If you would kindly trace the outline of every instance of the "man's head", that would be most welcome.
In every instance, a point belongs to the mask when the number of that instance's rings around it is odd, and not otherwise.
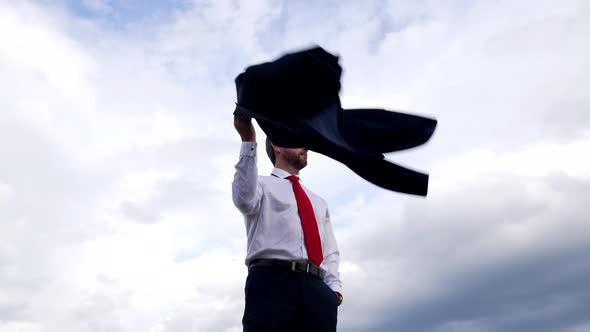
[[[288,171],[295,171],[295,173],[304,168],[307,164],[307,148],[290,148],[278,147],[272,144],[272,143],[268,137],[266,139],[266,150],[269,157],[274,166],[280,168],[284,169]]]

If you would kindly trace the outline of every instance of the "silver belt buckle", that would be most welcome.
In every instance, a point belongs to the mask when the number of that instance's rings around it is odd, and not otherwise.
[[[291,268],[292,271],[297,271],[296,268],[296,261],[292,261]]]
[[[306,264],[306,273],[309,273],[310,268],[310,264],[308,261]]]

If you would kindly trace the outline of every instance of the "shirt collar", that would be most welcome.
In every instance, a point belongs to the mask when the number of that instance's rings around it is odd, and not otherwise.
[[[282,169],[274,167],[272,172],[271,174],[276,176],[280,178],[285,178],[291,175],[290,173]],[[296,176],[299,178],[300,178],[299,175],[294,175]]]

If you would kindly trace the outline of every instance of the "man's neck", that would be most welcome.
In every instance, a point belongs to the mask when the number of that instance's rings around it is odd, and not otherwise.
[[[287,165],[277,163],[275,166],[277,168],[287,172],[292,175],[299,175],[299,170],[294,167]]]

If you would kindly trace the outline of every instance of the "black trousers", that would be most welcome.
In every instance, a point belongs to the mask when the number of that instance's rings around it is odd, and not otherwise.
[[[338,302],[336,294],[319,278],[308,274],[280,269],[273,267],[259,266],[250,269],[246,282],[245,291],[246,304],[242,322],[244,332],[291,332],[335,332],[337,323],[337,312]]]

